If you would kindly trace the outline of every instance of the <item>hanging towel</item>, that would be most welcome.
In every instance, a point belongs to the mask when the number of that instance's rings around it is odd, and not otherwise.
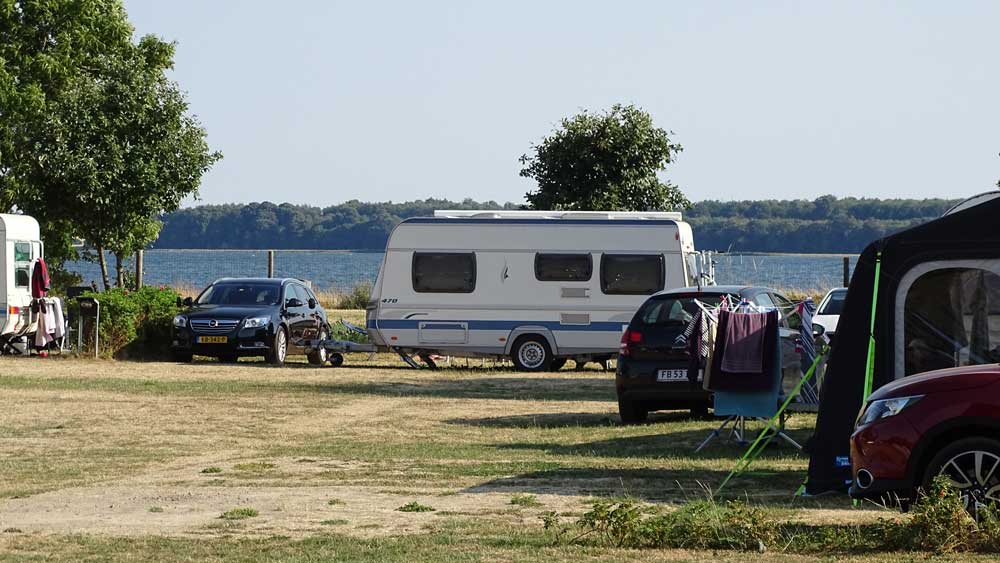
[[[722,390],[757,390],[768,389],[772,383],[773,368],[775,351],[780,345],[778,331],[779,320],[777,311],[771,311],[765,314],[765,325],[763,329],[763,337],[760,348],[757,353],[762,357],[762,370],[755,373],[727,371],[723,366],[723,358],[726,353],[727,342],[724,336],[733,317],[744,315],[721,310],[718,317],[717,334],[715,340],[715,348],[712,355],[711,380],[706,388],[713,391]]]
[[[54,339],[62,339],[65,335],[65,319],[60,298],[54,298],[50,300],[52,304],[51,310],[52,308],[55,323],[53,335]]]
[[[47,313],[43,311],[39,313],[37,320],[35,336],[35,346],[38,348],[44,348],[51,340],[51,336],[48,331],[47,322],[49,321]],[[41,309],[44,309],[44,305],[42,305]]]
[[[45,297],[50,288],[50,280],[46,265],[43,258],[38,258],[35,263],[32,273],[31,286],[32,297],[36,299]]]
[[[764,341],[767,313],[739,313],[730,315],[726,330],[722,336],[725,343],[725,351],[722,358],[721,368],[725,371],[732,373],[762,373],[764,363]]]

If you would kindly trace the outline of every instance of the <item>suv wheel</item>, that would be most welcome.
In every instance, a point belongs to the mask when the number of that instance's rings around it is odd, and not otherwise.
[[[947,476],[960,494],[965,507],[974,517],[983,505],[1000,505],[1000,442],[989,438],[973,437],[959,440],[947,446],[935,455],[928,466],[922,483],[926,492],[937,475]]]
[[[326,348],[321,346],[319,349],[315,350],[307,355],[308,362],[312,365],[316,365],[318,366],[322,365],[327,361],[329,354]],[[318,340],[322,341],[328,339],[328,331],[324,329],[319,332]]]
[[[279,366],[284,365],[288,350],[288,342],[287,331],[285,327],[279,327],[274,337],[272,345],[265,355],[265,360],[272,365]]]
[[[618,403],[620,416],[623,424],[638,424],[646,421],[648,417],[648,411],[640,404],[622,399],[619,399]]]
[[[535,335],[519,337],[515,342],[512,348],[512,360],[516,369],[520,371],[531,371],[536,372],[548,370],[552,362],[552,355],[548,343],[543,337]]]

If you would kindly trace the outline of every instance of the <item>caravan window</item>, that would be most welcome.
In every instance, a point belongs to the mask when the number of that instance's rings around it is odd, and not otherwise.
[[[538,281],[589,281],[592,276],[592,258],[590,254],[535,254],[535,276]]]
[[[604,254],[601,260],[601,284],[602,292],[606,294],[639,295],[647,295],[652,294],[663,289],[665,275],[663,255],[616,255]]]
[[[15,242],[14,247],[14,258],[15,262],[28,262],[32,260],[31,243],[29,242]]]
[[[989,364],[1000,362],[1000,276],[986,269],[953,267],[933,270],[923,274],[912,283],[905,296],[903,320],[903,337],[905,376],[954,366]]]
[[[25,266],[21,267],[17,267],[15,270],[15,287],[28,287],[30,284],[30,279],[29,268]]]
[[[414,291],[424,293],[473,293],[476,283],[476,259],[474,253],[414,253],[412,263],[412,280]]]

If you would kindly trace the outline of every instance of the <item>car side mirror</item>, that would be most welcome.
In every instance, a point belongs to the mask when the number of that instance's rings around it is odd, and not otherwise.
[[[824,335],[826,331],[824,326],[817,324],[813,323],[813,335],[814,337],[818,337]]]
[[[302,301],[297,298],[293,297],[286,300],[286,308],[295,308],[302,307],[303,305]]]
[[[184,307],[188,307],[192,306],[194,300],[190,297],[185,297],[181,303]]]
[[[308,303],[308,307],[311,309],[315,309],[317,305],[317,301],[313,298],[309,298]]]

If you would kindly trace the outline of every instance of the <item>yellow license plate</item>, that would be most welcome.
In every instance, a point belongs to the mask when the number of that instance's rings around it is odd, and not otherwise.
[[[205,344],[224,344],[228,343],[228,337],[224,336],[198,336],[198,343]]]

